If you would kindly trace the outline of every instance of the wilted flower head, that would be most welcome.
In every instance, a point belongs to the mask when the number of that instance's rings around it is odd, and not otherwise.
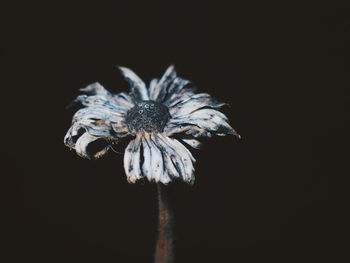
[[[177,76],[173,66],[170,66],[160,79],[153,79],[147,88],[144,82],[130,69],[120,67],[121,72],[131,87],[131,91],[127,93],[112,94],[98,83],[94,83],[80,90],[88,94],[79,96],[75,101],[80,102],[84,107],[76,112],[73,117],[72,124],[64,139],[64,143],[69,147],[76,150],[78,155],[88,158],[99,158],[120,141],[128,137],[132,138],[125,150],[124,159],[124,168],[129,182],[134,183],[139,179],[146,178],[150,181],[166,184],[177,178],[192,184],[194,180],[194,169],[193,164],[195,160],[191,153],[179,140],[194,148],[200,148],[200,142],[190,136],[196,137],[217,135],[222,136],[228,134],[239,136],[228,123],[227,117],[217,110],[225,104],[217,101],[206,93],[197,93],[195,88],[188,85],[190,82]],[[103,148],[92,154],[88,149],[88,145],[101,139],[105,143]],[[171,138],[176,134],[179,139]]]

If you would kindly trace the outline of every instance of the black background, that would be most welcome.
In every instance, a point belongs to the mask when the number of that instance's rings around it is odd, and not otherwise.
[[[345,175],[341,162],[347,160],[349,140],[341,137],[349,133],[349,77],[350,5],[347,1],[310,3],[251,1],[237,1],[230,4],[162,2],[126,4],[122,2],[111,5],[52,5],[15,5],[1,10],[2,104],[3,160],[1,180],[3,230],[1,235],[6,244],[2,248],[13,263],[23,259],[39,262],[152,262],[157,222],[156,189],[153,184],[131,185],[126,182],[122,162],[122,155],[110,154],[98,161],[83,160],[63,145],[63,138],[70,125],[71,117],[76,109],[66,110],[65,106],[79,94],[77,90],[97,80],[114,93],[127,90],[128,86],[116,69],[117,64],[129,67],[147,82],[161,75],[168,65],[174,63],[179,75],[193,81],[200,91],[209,93],[221,101],[229,102],[231,106],[223,110],[243,139],[223,137],[206,140],[203,150],[193,151],[196,158],[196,182],[194,186],[175,183],[168,186],[176,216],[176,262],[252,262],[267,260],[274,262],[310,262],[332,258],[339,245],[337,212],[329,205],[328,182],[333,175]]]

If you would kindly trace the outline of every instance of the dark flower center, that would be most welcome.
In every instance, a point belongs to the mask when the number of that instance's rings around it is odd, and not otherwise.
[[[160,103],[153,101],[141,101],[136,104],[133,108],[129,110],[126,116],[125,120],[131,132],[145,131],[148,132],[157,131],[162,132],[170,116],[167,107],[166,107]]]

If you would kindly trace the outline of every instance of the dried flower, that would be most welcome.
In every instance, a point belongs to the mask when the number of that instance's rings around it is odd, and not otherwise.
[[[177,178],[192,184],[194,180],[194,169],[193,164],[195,160],[191,153],[179,140],[172,138],[175,134],[179,136],[181,141],[194,148],[200,148],[200,142],[188,136],[196,137],[217,135],[222,136],[228,134],[239,136],[228,123],[227,117],[217,109],[226,104],[217,101],[206,93],[197,93],[195,88],[187,84],[191,83],[177,76],[173,66],[169,66],[161,79],[153,79],[148,88],[142,80],[130,69],[120,67],[121,72],[130,85],[132,90],[128,93],[112,94],[98,83],[94,83],[80,90],[88,94],[79,96],[75,101],[81,103],[84,107],[76,112],[73,117],[72,124],[64,139],[64,143],[69,147],[76,150],[77,154],[86,158],[99,158],[108,152],[116,144],[121,140],[129,137],[133,138],[125,149],[124,166],[128,181],[133,184],[140,179],[147,177],[148,181],[166,184]],[[105,142],[104,147],[93,154],[89,152],[88,145],[99,140]]]

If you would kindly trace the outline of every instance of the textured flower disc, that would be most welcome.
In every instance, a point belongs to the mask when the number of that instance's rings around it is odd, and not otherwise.
[[[140,131],[151,132],[156,132],[154,131],[162,132],[170,116],[167,107],[166,107],[160,103],[153,101],[142,101],[138,103],[133,108],[129,110],[125,118],[125,121],[129,128],[130,132],[136,133]]]
[[[217,101],[206,93],[197,93],[196,89],[188,85],[190,82],[177,76],[174,67],[170,66],[160,79],[153,79],[148,86],[130,69],[120,67],[121,72],[132,88],[128,94],[124,92],[116,94],[111,93],[98,83],[94,83],[81,90],[87,94],[76,97],[75,101],[80,103],[84,106],[74,114],[71,126],[64,139],[64,143],[79,155],[86,158],[99,158],[108,152],[116,144],[122,140],[131,139],[125,150],[124,159],[124,166],[127,180],[132,183],[144,178],[152,182],[167,184],[173,180],[178,179],[188,183],[193,183],[195,178],[193,164],[195,160],[191,153],[181,142],[197,150],[201,144],[195,137],[210,137],[214,135],[222,136],[228,134],[239,136],[229,124],[226,116],[217,109],[226,104]],[[96,145],[98,141],[99,148],[89,146]],[[172,138],[176,134],[178,139]]]

